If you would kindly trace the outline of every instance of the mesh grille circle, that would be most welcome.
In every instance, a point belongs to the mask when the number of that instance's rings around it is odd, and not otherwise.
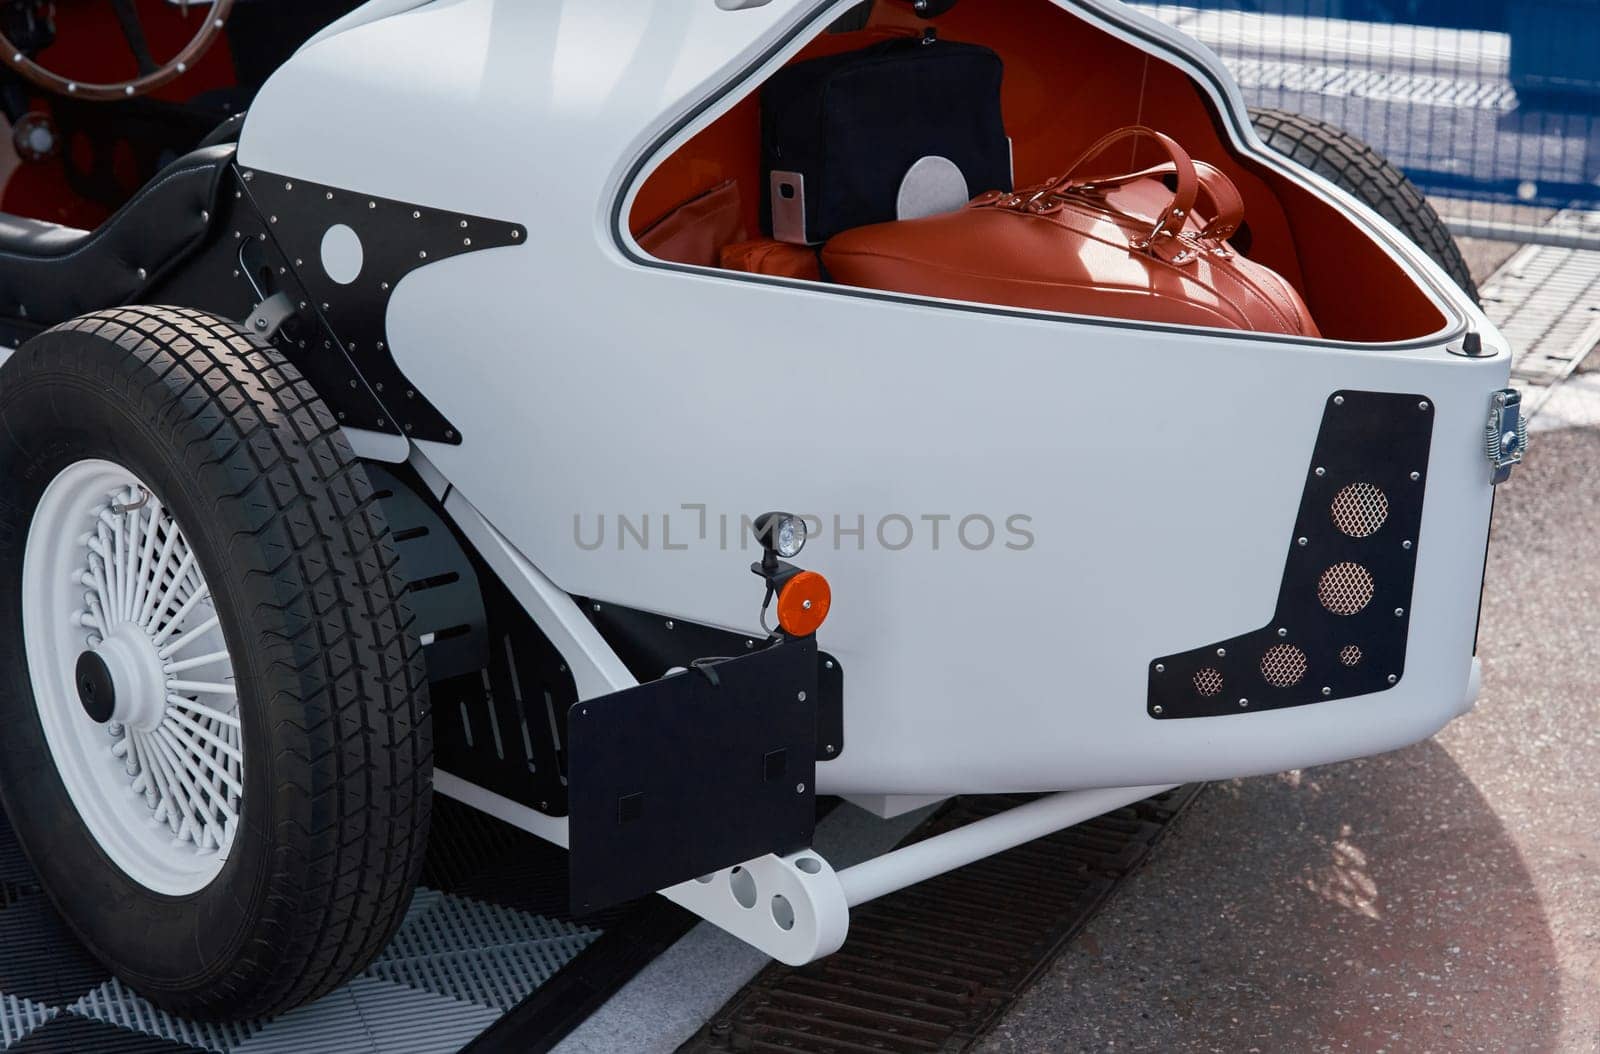
[[[1194,681],[1196,690],[1202,697],[1214,697],[1221,692],[1223,685],[1223,679],[1221,673],[1213,668],[1208,667],[1200,670],[1195,674]]]
[[[1362,652],[1359,646],[1354,644],[1350,644],[1343,647],[1339,654],[1340,662],[1347,667],[1355,667],[1362,661]]]
[[[1304,652],[1293,644],[1277,644],[1266,650],[1261,661],[1261,670],[1263,678],[1271,685],[1282,688],[1294,686],[1302,680],[1308,670],[1308,661]]]
[[[1339,531],[1352,538],[1366,538],[1377,532],[1386,522],[1389,512],[1389,502],[1385,493],[1373,483],[1357,482],[1347,485],[1338,491],[1332,503],[1330,511],[1333,522]]]
[[[1374,596],[1375,586],[1370,572],[1362,565],[1346,560],[1329,567],[1322,575],[1318,585],[1318,599],[1328,611],[1341,615],[1353,615],[1364,609]]]

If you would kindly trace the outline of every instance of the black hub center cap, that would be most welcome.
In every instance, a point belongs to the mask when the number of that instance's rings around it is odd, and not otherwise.
[[[115,691],[110,671],[103,659],[93,651],[84,651],[77,660],[75,677],[80,701],[85,711],[91,719],[100,724],[109,722],[114,711]]]

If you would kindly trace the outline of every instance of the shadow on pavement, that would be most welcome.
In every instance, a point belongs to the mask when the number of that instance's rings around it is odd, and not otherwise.
[[[1600,723],[1595,722],[1596,648],[1600,627],[1600,429],[1536,433],[1528,462],[1499,494],[1482,621],[1483,694],[1476,710],[1424,743],[1377,758],[1212,785],[1155,855],[980,1046],[985,1051],[1519,1051],[1600,1051],[1600,838],[1594,826],[1600,783]]]
[[[1266,1051],[1511,1049],[1553,1051],[1561,1004],[1555,948],[1530,875],[1500,821],[1442,746],[1430,741],[1385,757],[1212,786],[1157,857],[1053,967],[981,1049],[996,1051],[1101,1049]]]

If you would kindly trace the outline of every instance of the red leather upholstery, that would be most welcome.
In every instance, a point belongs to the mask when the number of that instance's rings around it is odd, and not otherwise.
[[[721,266],[725,269],[816,281],[823,280],[817,251],[813,248],[781,242],[774,239],[759,239],[732,244],[724,247],[721,254]]]
[[[1447,320],[1405,268],[1335,206],[1274,169],[1236,153],[1208,94],[1187,71],[1134,41],[1123,41],[1059,0],[984,0],[958,4],[936,21],[941,37],[984,44],[1000,54],[1006,67],[1001,97],[1018,186],[1037,184],[1105,130],[1136,121],[1160,127],[1225,173],[1242,196],[1249,219],[1252,260],[1274,269],[1303,295],[1325,336],[1340,340],[1379,342],[1409,339],[1438,331]],[[745,222],[752,231],[759,225],[760,133],[758,94],[752,84],[747,95],[660,163],[640,188],[629,216],[635,234],[677,202],[732,177],[745,188]],[[819,33],[792,61],[863,47],[897,31],[919,34],[930,24],[906,3],[877,3],[868,30],[855,33]],[[1128,171],[1157,162],[1151,140],[1115,160]]]
[[[669,211],[636,237],[640,247],[656,258],[679,263],[718,267],[722,248],[731,243],[744,240],[746,232],[738,182],[728,180],[685,201]]]

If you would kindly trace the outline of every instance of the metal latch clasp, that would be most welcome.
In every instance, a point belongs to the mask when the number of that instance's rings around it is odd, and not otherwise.
[[[1494,392],[1485,429],[1486,453],[1492,467],[1492,484],[1497,485],[1508,479],[1513,468],[1522,462],[1528,441],[1527,422],[1520,409],[1521,393],[1514,389],[1505,389]]]

